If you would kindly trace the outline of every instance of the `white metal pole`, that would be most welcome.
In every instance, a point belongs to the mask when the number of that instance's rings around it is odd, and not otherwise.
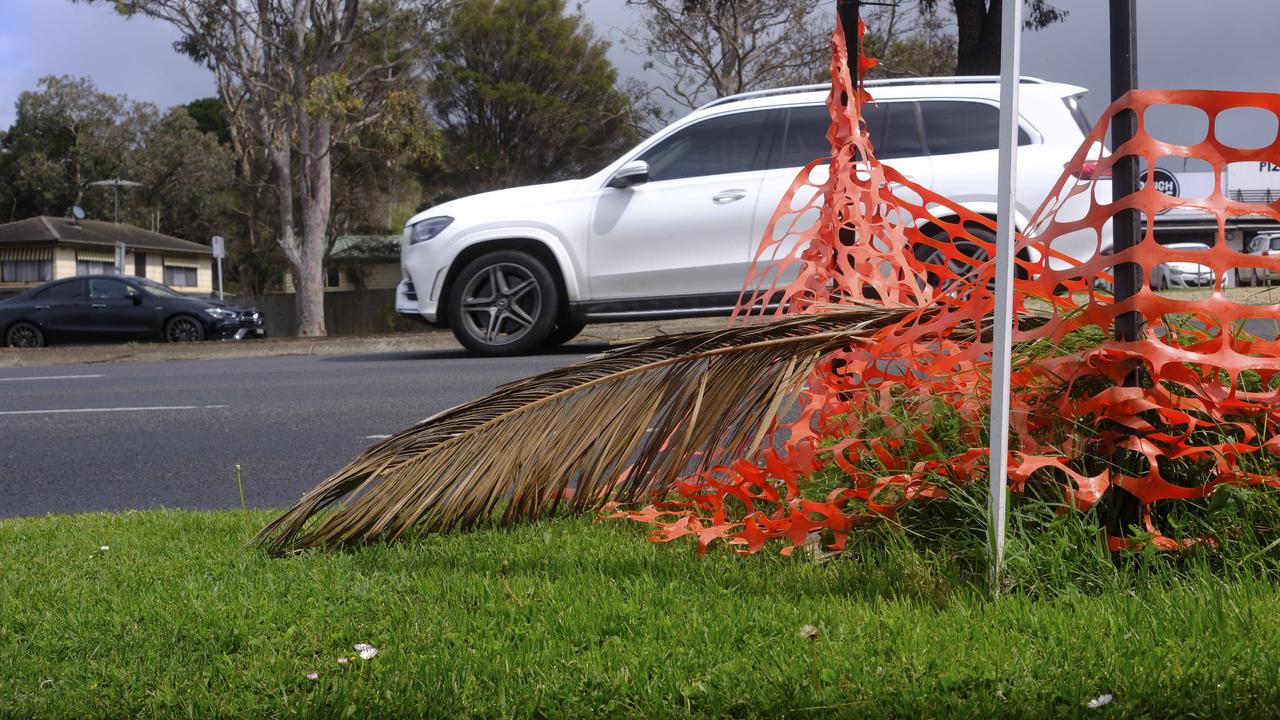
[[[224,300],[223,289],[223,281],[222,260],[221,256],[216,260],[217,264],[218,286],[218,297],[220,302]]]
[[[993,347],[992,352],[992,395],[990,421],[990,514],[988,527],[991,589],[993,594],[998,592],[1004,553],[1007,501],[1009,436],[1012,312],[1015,231],[1014,222],[1018,136],[1021,31],[1022,27],[1022,0],[1004,0],[1002,24],[998,197]]]

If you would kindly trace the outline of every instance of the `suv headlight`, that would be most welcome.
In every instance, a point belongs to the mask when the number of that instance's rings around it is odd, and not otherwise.
[[[211,307],[204,310],[206,313],[217,319],[224,320],[233,319],[237,317],[238,313],[234,311],[221,308]]]
[[[448,216],[441,216],[425,219],[411,226],[410,231],[410,245],[414,245],[431,239],[439,234],[452,223],[453,218]]]

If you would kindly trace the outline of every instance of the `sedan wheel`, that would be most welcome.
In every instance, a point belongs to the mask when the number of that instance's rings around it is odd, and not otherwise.
[[[198,342],[204,339],[204,328],[198,320],[190,316],[180,315],[168,321],[165,327],[165,338],[168,343]]]
[[[36,325],[25,321],[16,323],[9,328],[5,334],[5,345],[16,348],[39,348],[44,346],[46,342],[44,334]]]
[[[556,287],[548,271],[537,259],[525,253],[513,251],[502,251],[481,257],[469,264],[455,281],[449,308],[450,324],[458,340],[470,350],[487,355],[514,355],[526,353],[539,347],[553,330],[558,303]]]

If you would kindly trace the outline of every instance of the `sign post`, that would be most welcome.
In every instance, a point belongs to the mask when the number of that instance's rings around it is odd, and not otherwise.
[[[1003,5],[1002,30],[998,173],[998,195],[994,307],[993,312],[992,391],[989,432],[990,442],[990,498],[988,536],[990,589],[993,595],[998,593],[1004,552],[1007,505],[1011,362],[1011,346],[1014,318],[1012,305],[1014,269],[1016,168],[1019,130],[1020,43],[1022,24],[1022,2],[1007,2]]]
[[[223,285],[222,261],[225,256],[225,239],[221,236],[212,236],[212,249],[217,268],[217,276],[218,298],[220,302],[224,300]]]
[[[126,254],[126,246],[124,242],[116,240],[114,250],[114,274],[121,275],[125,274]]]

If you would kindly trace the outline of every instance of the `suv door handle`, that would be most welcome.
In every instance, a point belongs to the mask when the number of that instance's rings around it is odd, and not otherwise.
[[[36,305],[35,304],[34,309],[39,310],[47,310],[51,309],[51,305]]]
[[[712,197],[713,202],[717,204],[725,204],[739,200],[745,197],[748,193],[743,189],[734,188],[722,191]]]
[[[104,309],[108,306],[107,305],[103,303],[93,303],[90,307],[97,309]]]

